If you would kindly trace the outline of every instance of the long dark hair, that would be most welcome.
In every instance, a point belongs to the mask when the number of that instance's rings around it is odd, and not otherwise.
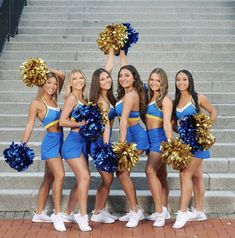
[[[100,87],[100,77],[101,73],[105,72],[106,73],[111,77],[111,76],[108,71],[102,68],[98,68],[100,69],[95,70],[92,76],[91,85],[90,87],[89,100],[94,103],[97,103],[101,92]],[[113,80],[112,82],[111,87],[107,92],[107,96],[110,103],[114,106],[115,106],[116,100],[113,94]]]
[[[143,85],[143,81],[142,81],[138,72],[134,66],[130,65],[125,65],[121,67],[118,73],[118,80],[117,99],[120,100],[124,97],[125,93],[125,91],[123,87],[121,85],[119,81],[120,73],[122,69],[126,69],[130,71],[132,74],[134,79],[133,86],[137,92],[139,96],[139,110],[141,114],[145,113],[146,99]]]
[[[167,95],[168,91],[168,78],[166,72],[161,68],[157,68],[153,69],[149,76],[148,83],[148,94],[149,98],[148,99],[148,104],[152,98],[154,94],[154,91],[150,89],[149,82],[152,76],[152,74],[158,74],[160,76],[161,84],[160,93],[157,99],[156,98],[156,103],[159,108],[162,109],[162,102],[165,96]]]
[[[198,101],[198,95],[194,88],[194,82],[192,74],[187,70],[183,69],[184,70],[181,70],[176,73],[175,80],[175,82],[179,73],[183,73],[187,75],[189,83],[188,91],[189,93],[192,97],[195,104],[196,110],[198,113],[200,110],[200,109]],[[180,91],[177,87],[176,82],[175,83],[175,101],[174,99],[173,106],[172,117],[175,121],[176,117],[176,109],[179,102],[181,96],[181,92]]]

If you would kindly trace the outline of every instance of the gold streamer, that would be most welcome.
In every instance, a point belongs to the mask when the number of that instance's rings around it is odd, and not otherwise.
[[[169,140],[166,142],[163,141],[161,144],[162,158],[164,162],[168,165],[172,166],[174,170],[182,170],[188,166],[191,161],[192,157],[191,148],[189,145],[184,144],[182,140],[178,138],[174,138],[176,139]]]
[[[127,27],[122,24],[113,24],[111,25],[106,25],[103,31],[99,33],[99,36],[97,40],[98,47],[105,53],[103,54],[108,54],[110,48],[113,48],[115,53],[115,54],[119,53],[120,49],[122,49],[125,43],[128,39]]]
[[[128,144],[125,142],[117,142],[113,147],[113,151],[117,154],[118,158],[118,166],[117,171],[121,171],[119,172],[126,170],[131,171],[135,166],[139,159],[139,154],[137,149],[136,148],[136,144],[132,143]]]
[[[20,66],[20,72],[21,74],[20,79],[29,87],[33,87],[34,85],[38,86],[42,86],[46,81],[48,76],[47,76],[49,71],[47,66],[41,58],[30,58]]]
[[[200,112],[195,115],[194,116],[196,122],[197,132],[197,138],[196,138],[198,142],[203,148],[205,150],[209,149],[215,142],[216,140],[215,135],[214,137],[210,131],[212,127],[212,122],[209,116],[201,112]]]
[[[108,123],[109,119],[108,118],[108,110],[103,107],[102,103],[99,103],[98,106],[100,109],[100,110],[102,117],[102,121],[104,125]]]

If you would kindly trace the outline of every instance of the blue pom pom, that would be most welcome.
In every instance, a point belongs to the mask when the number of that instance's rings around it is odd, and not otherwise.
[[[180,137],[183,141],[184,143],[189,145],[192,149],[192,151],[193,153],[197,151],[202,148],[196,139],[197,135],[196,127],[196,123],[194,118],[193,115],[189,115],[180,120],[178,129]]]
[[[91,141],[96,139],[102,134],[104,130],[104,126],[102,120],[102,116],[99,107],[96,105],[88,104],[85,113],[85,119],[88,123],[80,128],[79,132],[81,136]]]
[[[10,166],[12,168],[18,171],[19,172],[26,170],[33,162],[33,160],[35,156],[34,151],[28,147],[24,144],[23,143],[19,144],[15,144],[13,141],[9,148],[6,148],[3,153],[6,160],[5,160]]]
[[[110,144],[104,144],[102,145],[96,144],[93,154],[93,161],[97,169],[110,173],[112,173],[116,171],[117,169],[117,157],[115,153],[114,153]]]
[[[128,50],[131,46],[131,44],[135,44],[138,40],[139,34],[135,29],[133,29],[130,23],[123,23],[123,25],[127,27],[128,39],[123,48],[125,52],[126,56],[128,52]]]
[[[87,105],[83,105],[78,107],[74,110],[73,115],[73,116],[76,122],[80,122],[84,120],[85,120],[85,119],[88,109]]]

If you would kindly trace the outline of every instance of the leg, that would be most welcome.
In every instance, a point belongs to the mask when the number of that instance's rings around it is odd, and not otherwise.
[[[53,181],[53,175],[48,166],[46,162],[45,164],[45,168],[44,177],[39,189],[37,201],[37,205],[36,212],[37,214],[41,214],[42,212],[45,208],[46,201],[47,201],[50,189],[50,187]]]
[[[193,183],[192,179],[193,175],[197,169],[201,166],[202,160],[202,159],[193,158],[189,166],[186,168],[181,172],[180,173],[181,192],[180,209],[180,211],[185,212],[188,210],[188,206],[192,195],[193,187]]]
[[[77,193],[77,195],[76,195],[78,199],[80,208],[80,212],[81,216],[83,216],[87,214],[87,203],[88,193],[90,181],[90,175],[88,165],[83,155],[80,156],[82,157],[67,160],[67,162],[73,171],[76,177],[78,186]]]
[[[61,159],[62,158],[51,158],[53,159],[49,159],[45,162],[47,163],[49,168],[53,175],[54,179],[52,186],[52,193],[53,201],[55,212],[55,214],[57,214],[61,212],[61,204],[62,194],[63,182],[65,174],[64,169],[63,163]]]
[[[152,195],[154,202],[155,207],[155,211],[159,213],[162,213],[162,186],[157,175],[157,173],[162,163],[161,158],[161,154],[159,153],[154,152],[150,152],[147,162],[145,173],[146,173],[147,179]]]
[[[67,207],[65,213],[68,214],[69,214],[74,211],[74,209],[78,201],[78,184],[76,183],[72,189],[70,193],[68,202]]]
[[[126,170],[125,170],[121,172],[117,172],[117,176],[127,197],[128,202],[131,210],[135,212],[137,212],[138,208],[137,203],[136,191],[133,183],[130,177],[130,172]]]
[[[98,211],[103,209],[104,208],[109,195],[111,185],[112,185],[113,178],[113,174],[112,173],[108,173],[103,171],[99,171],[100,174],[102,178],[102,183],[97,190],[96,196],[95,211]]]
[[[203,179],[202,166],[202,162],[200,165],[195,171],[193,175],[193,185],[194,199],[195,207],[197,211],[203,211],[203,207],[204,193],[204,184]],[[200,160],[199,158],[198,160]]]
[[[159,169],[157,173],[157,177],[158,177],[161,183],[162,187],[162,203],[164,207],[167,207],[168,205],[168,200],[169,190],[167,178],[167,167],[165,163],[163,163]]]

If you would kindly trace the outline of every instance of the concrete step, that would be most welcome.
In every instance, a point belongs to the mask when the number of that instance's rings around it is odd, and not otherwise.
[[[216,81],[221,81],[223,78],[222,82],[228,82],[226,83],[221,84],[221,87],[225,87],[226,88],[230,83],[233,84],[235,76],[235,72],[233,71],[201,71],[193,70],[195,71],[191,71],[195,80],[195,84],[197,85],[202,81],[210,85],[215,81],[215,85],[217,85]],[[11,70],[0,70],[0,83],[4,84],[6,87],[6,83],[8,84],[7,89],[11,89],[11,85],[12,85],[11,80],[19,82],[16,85],[20,84],[18,88],[22,88],[22,90],[29,91],[34,91],[37,89],[26,88],[24,84],[22,84],[22,81],[18,80],[20,77],[19,69],[19,65],[18,68]],[[146,82],[148,78],[151,71],[141,70],[137,69],[143,81]],[[168,75],[168,78],[170,82],[174,80],[176,72],[175,70],[167,70],[165,69]],[[86,76],[88,82],[90,80],[94,71],[90,69],[87,70],[83,70]],[[114,68],[112,75],[113,80],[116,81],[117,79],[118,69],[120,68]],[[69,70],[64,70],[65,74],[69,72]],[[116,82],[115,81],[114,86],[116,86]],[[14,90],[14,86],[13,86],[12,90]],[[21,65],[23,62],[22,60]],[[161,67],[161,65],[158,66]]]
[[[186,28],[186,27],[182,28],[168,27],[157,27],[151,28],[140,28],[136,29],[139,33],[139,37],[140,41],[147,41],[144,39],[152,38],[152,36],[168,36],[173,35],[173,38],[177,36],[211,36],[215,35],[218,36],[231,36],[235,34],[234,28],[210,28],[190,27]],[[92,28],[86,29],[88,28],[74,27],[59,27],[61,26],[53,27],[44,26],[34,27],[26,27],[20,26],[18,30],[19,34],[47,35],[49,34],[53,35],[71,35],[94,36],[97,38],[99,34],[104,28]]]
[[[44,173],[36,172],[32,173],[28,172],[29,173],[20,173],[22,174],[14,173],[0,173],[0,189],[37,189],[40,185],[43,178]],[[235,175],[233,174],[212,173],[212,174],[208,173],[203,175],[204,181],[205,190],[223,190],[234,191],[235,187]],[[137,190],[147,190],[148,186],[146,183],[146,177],[145,173],[137,172],[132,172],[131,176]],[[180,188],[179,175],[176,173],[168,173],[168,182],[170,190],[179,190]],[[76,179],[73,172],[67,172],[64,180],[63,189],[71,189],[76,183]],[[96,189],[101,182],[101,178],[99,172],[92,172],[91,175],[90,189]],[[112,189],[121,189],[121,186],[116,176],[112,184]]]
[[[155,52],[143,51],[139,52],[131,51],[128,54],[128,60],[131,62],[135,60],[140,58],[144,61],[161,61],[165,60],[194,61],[226,61],[231,60],[232,62],[235,58],[235,52],[226,51],[226,52],[219,51],[217,52],[212,52],[210,51],[206,52],[202,51],[198,52],[181,52],[183,51],[173,52],[163,51],[156,54]],[[35,58],[39,57],[45,60],[45,61],[50,60],[58,60],[63,53],[63,60],[72,60],[77,61],[75,60],[87,61],[91,59],[95,59],[104,60],[104,55],[101,51],[95,50],[97,51],[63,51],[65,52],[49,51],[51,52],[46,51],[42,52],[43,51],[4,51],[1,55],[1,60],[21,60],[23,61],[28,58]],[[119,61],[119,57],[115,57],[115,61]]]
[[[210,150],[212,158],[213,157],[235,157],[235,153],[234,149],[235,143],[233,142],[227,143],[217,142]],[[40,152],[40,142],[34,141],[34,140],[32,137],[28,144],[30,148],[32,148],[34,151],[36,156],[39,156]],[[0,154],[2,154],[5,148],[9,147],[9,144],[10,146],[12,140],[8,141],[0,141]],[[20,137],[19,139],[15,142],[19,142],[20,141]]]
[[[131,6],[140,7],[145,7],[147,1],[148,5],[146,6],[153,6],[155,5],[159,7],[166,7],[168,8],[170,6],[176,8],[184,7],[187,8],[194,8],[201,7],[199,8],[205,7],[203,8],[218,7],[235,7],[235,6],[234,2],[230,0],[226,1],[207,1],[203,0],[195,1],[188,1],[186,2],[181,0],[173,1],[172,0],[168,1],[169,0],[165,1],[160,0],[156,1],[150,0],[151,1],[135,0],[134,1],[128,0],[129,1],[123,0],[117,1],[113,0],[109,1],[102,0],[102,1],[98,0],[94,1],[94,0],[90,1],[74,0],[69,1],[63,0],[54,1],[48,0],[40,0],[38,1],[34,0],[30,0],[27,5],[30,6],[69,6],[67,5],[74,6],[83,6],[90,7],[99,6],[114,7],[126,5],[124,6],[129,7],[133,7]]]
[[[0,127],[0,136],[1,140],[8,141],[15,141],[19,140],[22,136],[24,129],[25,128]],[[225,129],[218,129],[215,127],[212,131],[213,135],[216,137],[216,141],[219,142],[228,143],[232,141],[235,141],[235,128]],[[45,134],[45,133],[44,129],[36,128],[33,132],[31,136],[31,138],[35,141],[41,141]],[[113,130],[112,137],[112,141],[117,141],[119,137],[118,123],[114,123],[116,124]],[[65,130],[64,132],[65,138],[67,135],[69,130]]]
[[[49,13],[40,12],[34,13],[27,13],[23,11],[22,16],[21,16],[23,20],[32,19],[43,19],[48,20],[52,19],[71,20],[81,19],[86,20],[105,20],[110,19],[111,22],[130,22],[136,19],[136,13],[129,13],[129,14],[117,12],[115,14],[107,12],[105,13],[95,13],[97,12],[91,13],[59,13],[55,12]],[[173,20],[226,20],[235,20],[235,14],[229,14],[209,13],[211,14],[205,13],[189,13],[185,12],[184,14],[172,13],[157,13],[159,14],[151,13],[144,13],[140,12],[142,13],[138,13],[138,20],[160,20],[164,19]]]
[[[37,195],[38,191],[34,189],[0,189],[0,211],[32,211],[36,209]],[[235,213],[235,199],[234,192],[230,191],[206,191],[205,193],[204,208],[207,213]],[[126,198],[123,191],[119,190],[111,190],[107,205],[110,208],[111,212],[128,212],[129,210]],[[146,213],[152,213],[154,210],[152,198],[149,190],[145,190],[141,191],[137,190],[137,196],[139,205],[143,208]],[[168,210],[172,213],[178,210],[180,195],[180,191],[176,190],[171,190],[169,194],[169,201]],[[88,211],[91,212],[94,208],[95,200],[95,196],[96,190],[90,190],[88,198]],[[64,189],[62,197],[62,210],[65,210],[66,208],[69,196],[70,190]],[[49,211],[53,211],[52,203],[52,199],[51,194],[46,206]],[[74,209],[77,210],[78,206]]]
[[[26,36],[28,35],[20,35],[22,36],[17,36],[13,39],[11,39],[11,42],[6,43],[5,50],[18,51],[23,51],[21,50],[30,51],[73,51],[77,52],[79,48],[80,49],[88,51],[97,51],[98,47],[96,43],[92,42],[81,42],[81,37],[77,36],[50,36],[52,35],[38,37],[34,35]],[[184,42],[157,42],[153,41],[151,42],[139,42],[132,47],[135,48],[135,52],[145,51],[162,52],[160,51],[177,52],[186,52],[209,51],[226,51],[235,52],[235,42],[227,43],[217,43],[213,41],[209,43],[205,43],[201,42],[200,44],[196,43]]]
[[[111,13],[111,12],[116,14],[117,12],[128,13],[137,13],[140,7],[131,5],[131,6],[122,5],[118,6],[112,6],[112,7],[104,5],[100,6],[92,6],[86,7],[82,4],[78,4],[75,6],[71,6],[68,4],[65,6],[55,6],[51,8],[47,6],[40,5],[42,6],[37,6],[27,5],[24,9],[24,13],[35,13],[39,12],[50,13],[86,13],[107,13],[107,12]],[[162,13],[180,13],[184,12],[191,13],[205,13],[209,14],[213,13],[222,14],[233,14],[234,12],[234,8],[232,7],[209,7],[205,8],[198,6],[200,7],[173,7],[169,6],[163,7],[158,7],[154,5],[152,6],[146,5],[146,4],[141,7],[141,12],[144,13],[153,13],[157,14]]]
[[[137,29],[148,26],[149,27],[173,27],[177,28],[188,27],[194,27],[207,28],[211,27],[220,28],[224,27],[225,28],[230,28],[234,26],[234,20],[215,20],[211,21],[203,20],[196,20],[194,19],[190,21],[186,20],[174,20],[164,19],[154,20],[156,19],[148,20],[140,20],[136,19],[132,21],[131,20],[131,24]],[[109,25],[114,21],[106,20],[81,20],[80,18],[73,20],[69,19],[57,21],[55,18],[50,20],[46,19],[33,19],[27,20],[21,19],[19,25],[19,26],[32,27],[37,27],[45,25],[45,26],[50,27],[83,27],[87,29],[98,27],[101,29],[103,29],[105,25]],[[72,7],[70,6],[71,12],[75,9]],[[234,12],[233,8],[226,8],[228,9]],[[133,8],[124,8],[128,11]],[[141,11],[146,11],[142,7]],[[65,9],[65,6],[60,8]],[[163,8],[167,11],[169,9]],[[51,10],[51,9],[52,8],[45,8]],[[183,11],[180,9],[181,13]],[[190,8],[187,9],[190,11]],[[195,11],[195,7],[193,10]]]
[[[231,174],[235,172],[235,158],[226,158],[222,157],[220,158],[214,157],[211,158],[203,161],[203,173],[207,174],[208,173],[212,173]],[[44,172],[45,165],[45,161],[40,160],[40,157],[36,156],[33,163],[24,173],[43,172]],[[133,170],[133,172],[140,172],[144,173],[146,165],[147,159],[146,155],[143,154],[137,164]],[[15,170],[14,170],[6,163],[4,158],[0,156],[0,164],[1,172],[10,173],[20,173]],[[97,172],[97,170],[95,167],[91,157],[89,159],[89,167],[91,172]],[[178,174],[178,171],[174,170],[171,166],[167,166],[167,171],[170,173],[174,173]],[[66,172],[72,172],[71,168],[68,165],[64,160],[64,167]]]
[[[176,60],[170,61],[171,60],[163,61],[143,61],[138,60],[130,62],[139,70],[151,70],[157,66],[155,65],[161,65],[162,68],[173,71],[173,70],[177,71],[182,68],[191,69],[191,71],[197,70],[204,71],[235,71],[235,61],[212,61],[214,62],[206,61],[174,61]],[[57,68],[63,70],[70,70],[79,66],[83,70],[91,69],[95,70],[99,67],[101,67],[105,64],[104,60],[94,59],[86,62],[78,60],[76,61],[63,61],[53,60],[47,61],[48,66],[52,68]],[[23,61],[18,60],[0,60],[0,70],[19,69],[20,64],[21,66]],[[114,62],[114,68],[119,68],[119,64]]]
[[[9,116],[12,115],[28,115],[29,103],[23,103],[25,102],[20,103],[10,102],[3,102],[5,103],[1,103],[0,112],[0,114],[5,114]],[[219,116],[226,116],[228,117],[233,116],[234,118],[235,114],[235,104],[214,104],[214,105],[216,108]],[[59,103],[60,107],[62,108],[63,104],[64,103]],[[27,118],[23,117],[22,120],[24,120]],[[0,80],[0,86],[1,84],[2,86],[1,82]],[[26,122],[25,120],[24,122]],[[1,86],[0,87],[1,89]]]
[[[13,91],[0,91],[0,102],[29,102],[33,99],[34,99],[36,95],[34,92],[28,91],[18,91],[14,98],[13,96],[12,98],[12,94],[16,93]],[[234,102],[234,98],[235,92],[228,92],[224,93],[220,92],[204,92],[204,93],[212,103],[230,104]],[[172,99],[174,96],[174,94],[173,93],[169,93],[169,95]],[[63,102],[63,98],[59,99],[59,102]]]

